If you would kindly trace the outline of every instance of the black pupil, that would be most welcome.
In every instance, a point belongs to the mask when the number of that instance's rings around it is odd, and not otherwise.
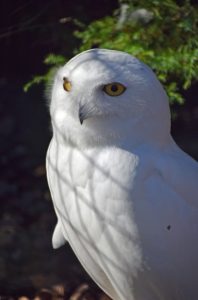
[[[113,84],[111,87],[111,91],[113,92],[117,92],[118,90],[118,88],[116,84]]]

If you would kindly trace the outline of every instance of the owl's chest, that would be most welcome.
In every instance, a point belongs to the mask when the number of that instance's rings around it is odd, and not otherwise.
[[[53,201],[59,210],[63,211],[62,206],[64,205],[65,208],[70,209],[78,196],[77,194],[80,187],[84,188],[87,184],[91,170],[89,167],[89,161],[81,154],[74,148],[68,146],[64,147],[52,141],[51,146],[48,152],[47,161],[47,165],[48,179],[51,191],[53,195]]]
[[[68,193],[73,192],[75,193],[79,188],[85,189],[88,184],[93,178],[95,171],[95,163],[96,153],[81,150],[68,146],[66,147],[60,148],[56,150],[57,160],[56,164],[57,168],[57,180],[62,182],[62,184],[67,192]]]
[[[84,215],[89,215],[89,218],[95,214],[104,216],[107,215],[115,219],[115,214],[122,214],[131,201],[131,191],[135,178],[135,171],[138,161],[136,157],[115,148],[96,148],[81,150],[73,147],[54,144],[48,153],[48,176],[52,192],[54,195],[53,200],[57,206],[61,209],[62,205],[69,210],[69,215],[74,215],[79,208],[84,211]]]

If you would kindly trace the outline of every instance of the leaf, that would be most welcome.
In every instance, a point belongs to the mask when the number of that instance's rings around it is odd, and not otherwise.
[[[52,65],[52,66],[56,65],[60,65],[64,64],[66,60],[64,56],[60,55],[56,55],[51,53],[52,54],[48,54],[44,60],[44,64],[48,65]]]
[[[36,84],[37,85],[45,81],[45,76],[43,75],[36,75],[38,76],[34,76],[32,80],[26,83],[23,87],[24,92],[28,92],[31,87]]]

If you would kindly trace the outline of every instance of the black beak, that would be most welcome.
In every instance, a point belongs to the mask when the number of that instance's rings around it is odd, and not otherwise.
[[[89,118],[90,116],[89,111],[86,106],[87,105],[80,105],[79,108],[79,115],[78,113],[80,124],[82,125],[84,121],[85,120]]]
[[[79,111],[79,120],[81,125],[82,125],[84,120],[83,115],[80,109]]]

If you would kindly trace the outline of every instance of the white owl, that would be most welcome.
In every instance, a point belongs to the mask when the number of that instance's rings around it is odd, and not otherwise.
[[[47,154],[47,177],[58,221],[53,236],[53,245],[55,249],[68,241],[79,260],[96,283],[114,300],[198,300],[198,164],[177,146],[170,135],[170,116],[167,95],[151,69],[129,54],[113,50],[93,49],[76,56],[57,72],[53,86],[50,109],[53,131],[53,136]]]

